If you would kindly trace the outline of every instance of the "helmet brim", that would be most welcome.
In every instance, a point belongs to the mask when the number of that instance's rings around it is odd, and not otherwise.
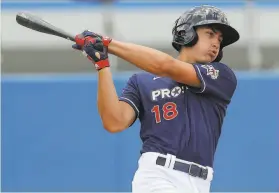
[[[223,40],[221,45],[224,47],[234,43],[238,41],[240,37],[240,36],[237,30],[231,26],[220,22],[216,22],[216,20],[210,21],[207,20],[205,23],[203,22],[200,23],[195,25],[196,26],[212,25],[216,25],[218,30],[220,30],[222,32]]]

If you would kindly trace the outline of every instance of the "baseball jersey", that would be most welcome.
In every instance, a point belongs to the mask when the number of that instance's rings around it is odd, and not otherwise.
[[[194,64],[195,70],[201,82],[201,88],[196,88],[183,84],[177,82],[167,77],[158,77],[150,73],[144,72],[137,73],[131,76],[121,94],[119,100],[127,102],[134,110],[141,124],[140,137],[143,143],[141,153],[148,152],[158,152],[164,154],[172,154],[181,159],[197,163],[206,166],[212,167],[216,148],[221,133],[221,129],[226,112],[227,107],[230,102],[236,88],[237,82],[235,74],[227,65],[218,62],[207,64]]]

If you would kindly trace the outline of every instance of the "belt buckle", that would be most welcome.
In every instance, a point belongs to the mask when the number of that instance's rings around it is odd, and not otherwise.
[[[191,172],[191,169],[193,171],[193,172],[201,169],[200,167],[194,164],[190,164],[189,166],[189,170],[188,171],[189,175],[194,176],[192,177],[197,177],[198,176],[198,172],[194,173]],[[192,169],[193,168],[193,170]]]

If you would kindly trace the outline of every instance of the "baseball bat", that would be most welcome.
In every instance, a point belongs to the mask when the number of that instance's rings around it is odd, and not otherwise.
[[[30,14],[30,13],[21,12],[16,15],[16,19],[17,23],[23,26],[31,29],[36,31],[52,35],[64,38],[75,42],[75,36],[51,24],[35,15]]]

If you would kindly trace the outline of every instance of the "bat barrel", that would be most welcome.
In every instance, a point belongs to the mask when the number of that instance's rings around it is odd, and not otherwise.
[[[16,19],[17,23],[23,26],[28,28],[39,32],[57,36],[64,38],[68,40],[76,42],[75,41],[75,36],[56,27],[42,19],[37,16],[29,14],[29,13],[20,12],[16,15]]]

